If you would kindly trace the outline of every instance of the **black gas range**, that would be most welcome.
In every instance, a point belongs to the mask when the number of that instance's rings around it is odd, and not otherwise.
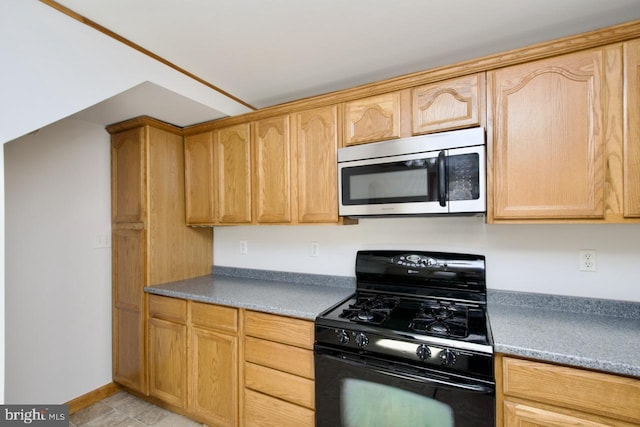
[[[357,405],[345,403],[345,384],[376,384],[414,394],[446,406],[453,426],[475,425],[493,425],[495,393],[492,340],[486,307],[485,258],[479,255],[434,252],[390,251],[359,251],[356,257],[356,293],[320,314],[315,320],[316,401],[317,425],[366,425],[360,417],[349,421],[349,416]],[[375,388],[365,388],[377,400],[382,399]],[[393,425],[402,425],[396,418]]]

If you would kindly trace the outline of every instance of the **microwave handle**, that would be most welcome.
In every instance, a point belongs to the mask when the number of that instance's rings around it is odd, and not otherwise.
[[[440,151],[437,160],[437,168],[438,190],[438,199],[440,206],[445,207],[447,200],[447,181],[446,160],[445,151]]]

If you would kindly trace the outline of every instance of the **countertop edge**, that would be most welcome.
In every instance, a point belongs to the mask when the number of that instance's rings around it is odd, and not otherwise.
[[[152,286],[144,288],[145,292],[150,294],[178,298],[205,303],[221,305],[230,307],[250,309],[267,313],[276,314],[307,320],[314,320],[319,313],[285,308],[278,306],[259,304],[244,303],[233,299],[221,298],[214,298],[182,292],[156,288]]]
[[[547,351],[517,346],[513,346],[504,344],[494,344],[494,353],[499,353],[508,356],[513,356],[526,358],[542,362],[556,363],[561,365],[592,370],[604,373],[622,375],[631,377],[640,378],[640,366],[623,363],[618,363],[605,360],[600,360],[591,358],[587,358],[566,354],[553,353]]]

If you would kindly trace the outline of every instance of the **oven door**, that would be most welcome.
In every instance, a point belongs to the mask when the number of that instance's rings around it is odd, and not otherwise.
[[[368,159],[338,163],[339,196],[340,198],[339,215],[346,216],[401,214],[448,213],[446,193],[446,151],[438,151],[394,156],[381,159]]]
[[[416,427],[493,427],[495,423],[495,383],[431,372],[417,368],[403,367],[375,359],[364,358],[360,356],[317,347],[315,353],[316,427]]]

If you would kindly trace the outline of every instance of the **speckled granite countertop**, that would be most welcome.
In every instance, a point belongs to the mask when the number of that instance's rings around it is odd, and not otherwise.
[[[640,303],[488,290],[488,310],[495,352],[637,377],[640,378]],[[212,275],[147,287],[144,291],[154,294],[244,308],[312,320],[320,313],[353,293],[355,288],[355,278],[220,267],[216,266]]]
[[[640,377],[640,303],[521,293],[490,290],[488,296],[488,312],[493,335],[495,352],[626,375]]]
[[[145,291],[149,293],[210,303],[244,308],[312,320],[320,313],[353,293],[355,288],[355,278],[267,271],[263,270],[239,269],[224,267],[214,267],[215,274],[191,279],[146,287]]]

